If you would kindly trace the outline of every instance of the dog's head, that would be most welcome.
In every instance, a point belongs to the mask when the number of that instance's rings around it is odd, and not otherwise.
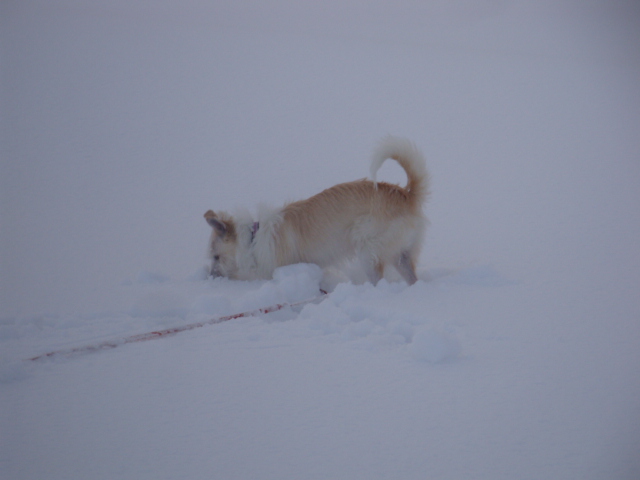
[[[215,277],[222,276],[230,278],[235,278],[238,270],[236,260],[237,239],[236,224],[233,217],[223,212],[216,213],[209,209],[204,215],[207,222],[212,228],[212,232],[210,240],[209,253],[211,260],[210,274]]]

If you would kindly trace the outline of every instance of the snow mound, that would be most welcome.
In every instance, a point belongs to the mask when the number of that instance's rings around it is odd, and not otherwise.
[[[452,332],[445,334],[434,329],[441,327],[436,319],[425,314],[420,302],[416,302],[416,294],[430,290],[432,286],[421,281],[411,288],[403,283],[389,283],[383,280],[376,286],[369,284],[360,285],[340,284],[321,304],[309,304],[304,307],[297,320],[318,335],[324,336],[368,350],[393,349],[400,348],[406,350],[414,359],[423,360],[434,364],[451,361],[460,356],[461,344],[451,327],[446,328]]]
[[[454,336],[431,329],[428,329],[420,331],[413,336],[410,352],[414,358],[434,364],[448,362],[454,360],[460,355],[461,347],[459,340]]]
[[[248,293],[242,300],[240,307],[245,310],[250,310],[285,302],[292,303],[309,299],[319,296],[320,292],[320,282],[322,279],[322,271],[317,265],[309,264],[296,264],[278,268],[274,271],[273,280],[264,282],[258,290]]]

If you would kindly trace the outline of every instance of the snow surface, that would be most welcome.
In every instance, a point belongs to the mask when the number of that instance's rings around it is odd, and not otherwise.
[[[1,91],[0,478],[5,479],[577,479],[640,479],[640,273],[640,12],[636,2],[510,1],[321,2],[316,5],[269,2],[6,0],[0,4]],[[366,176],[372,146],[387,133],[410,137],[425,153],[432,178],[432,196],[425,210],[431,222],[415,285],[409,287],[391,276],[374,287],[310,265],[285,266],[270,281],[244,282],[205,279],[203,267],[209,229],[201,215],[208,209],[234,209],[303,198],[334,184]],[[86,355],[27,362],[33,356],[317,296],[320,286],[330,289],[328,297],[299,307],[195,329],[174,336]],[[378,174],[385,181],[405,181],[391,161]]]

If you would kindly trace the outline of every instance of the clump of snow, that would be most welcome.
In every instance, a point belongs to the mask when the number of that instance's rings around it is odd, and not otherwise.
[[[294,301],[308,298],[312,298],[318,295],[320,287],[319,286],[323,276],[322,270],[316,265],[312,264],[298,264],[279,268],[274,271],[273,278],[274,283],[284,296],[287,301]]]
[[[317,265],[309,264],[297,264],[278,268],[274,272],[272,281],[264,282],[260,288],[246,295],[241,303],[241,308],[248,310],[259,308],[285,302],[292,303],[316,297],[320,295],[320,282],[322,279],[322,271]]]
[[[460,355],[461,347],[459,340],[454,336],[431,329],[422,329],[413,336],[410,351],[413,357],[419,360],[423,360],[434,364],[446,362],[454,360]]]

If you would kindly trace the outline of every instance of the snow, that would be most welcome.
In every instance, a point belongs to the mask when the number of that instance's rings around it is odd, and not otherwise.
[[[640,479],[640,121],[639,7],[633,2],[346,2],[291,5],[287,2],[113,1],[108,3],[12,1],[0,3],[1,84],[0,479],[370,479],[385,478],[564,479]],[[242,282],[206,278],[204,267],[209,229],[201,215],[208,209],[256,208],[306,197],[334,184],[367,176],[372,147],[388,133],[409,137],[426,154],[433,192],[425,210],[430,222],[415,286],[408,286],[391,275],[374,287],[349,270],[322,272],[312,264],[283,267],[268,281]],[[269,306],[315,300],[265,315],[243,317],[146,342],[126,344],[96,353],[25,361],[44,353],[95,344]],[[405,182],[397,166],[388,161],[378,173],[379,180]]]

